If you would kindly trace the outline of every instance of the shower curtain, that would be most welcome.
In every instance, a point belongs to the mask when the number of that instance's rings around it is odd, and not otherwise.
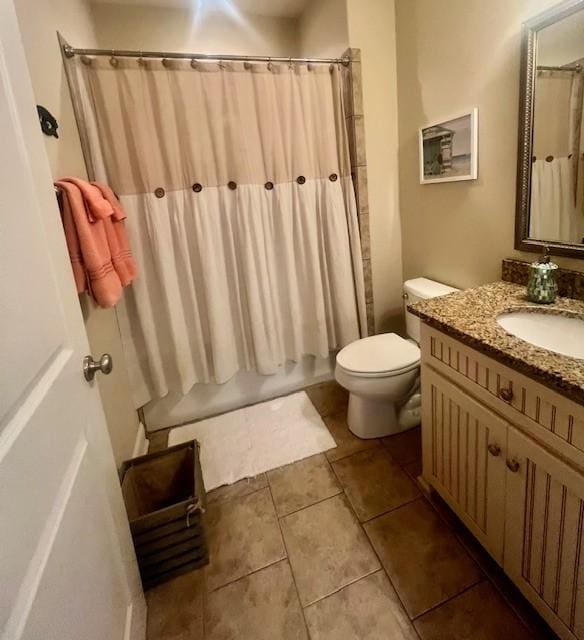
[[[580,227],[573,197],[573,179],[571,158],[566,156],[549,161],[545,159],[536,159],[532,165],[532,189],[530,213],[530,236],[534,238],[576,243],[580,241]]]
[[[94,57],[76,56],[66,63],[90,174],[111,184],[128,213],[128,232],[141,274],[117,309],[136,407],[177,390],[185,394],[197,383],[223,383],[241,369],[272,375],[287,361],[298,361],[305,355],[327,357],[330,352],[366,334],[364,288],[355,198],[352,186],[339,66]]]
[[[534,238],[576,243],[581,242],[582,216],[576,209],[580,147],[582,107],[582,75],[569,70],[539,70],[537,74],[534,121],[535,129],[531,183],[530,236]]]

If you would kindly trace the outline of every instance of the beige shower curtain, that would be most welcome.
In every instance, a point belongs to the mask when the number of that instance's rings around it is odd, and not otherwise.
[[[362,265],[354,194],[351,181],[340,72],[336,65],[295,65],[267,63],[205,62],[74,56],[67,64],[90,173],[113,186],[127,212],[130,239],[141,273],[118,310],[136,406],[166,395],[171,390],[186,393],[196,383],[225,382],[241,368],[272,375],[288,360],[298,361],[305,355],[324,356],[366,333]]]

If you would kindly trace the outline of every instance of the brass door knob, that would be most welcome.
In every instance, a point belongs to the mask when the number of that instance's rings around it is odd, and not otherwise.
[[[516,473],[518,472],[520,467],[520,463],[514,458],[510,459],[506,459],[506,465],[511,472]]]
[[[507,388],[501,388],[498,393],[499,398],[508,403],[512,402],[513,396],[513,391],[511,387]]]
[[[97,371],[99,371],[106,375],[110,374],[113,368],[113,361],[111,355],[104,353],[98,361],[94,360],[91,355],[84,356],[83,365],[83,371],[85,379],[89,382],[93,380]]]
[[[501,452],[501,447],[498,445],[494,443],[490,443],[487,448],[488,448],[489,453],[495,457],[499,456]]]

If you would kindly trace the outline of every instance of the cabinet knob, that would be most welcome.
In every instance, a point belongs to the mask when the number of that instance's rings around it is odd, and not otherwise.
[[[508,387],[510,388],[501,388],[498,393],[498,397],[505,402],[509,403],[512,401],[513,397],[513,392],[512,387]]]
[[[516,473],[518,472],[520,467],[520,463],[514,458],[510,459],[506,459],[506,465],[511,472]]]
[[[104,353],[98,361],[94,360],[91,355],[84,356],[83,365],[83,371],[85,379],[89,382],[93,380],[96,372],[100,372],[105,375],[109,375],[113,368],[113,363],[111,355]]]
[[[498,445],[494,443],[490,443],[487,448],[489,452],[492,456],[497,457],[500,455],[501,451],[501,447]]]

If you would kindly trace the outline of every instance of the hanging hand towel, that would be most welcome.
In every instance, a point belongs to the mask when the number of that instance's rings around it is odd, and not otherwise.
[[[103,307],[111,307],[119,301],[122,291],[121,281],[113,266],[106,232],[103,219],[90,222],[85,202],[81,191],[77,185],[72,182],[63,180],[55,183],[63,191],[63,222],[78,293],[89,290],[98,304]],[[85,277],[81,279],[80,265],[82,263]]]
[[[126,214],[120,203],[111,188],[107,185],[102,183],[95,182],[91,184],[97,188],[113,209],[113,214],[110,218],[103,221],[105,226],[112,257],[112,261],[121,281],[122,285],[126,286],[134,280],[137,274],[137,266],[131,252],[124,221]]]
[[[104,198],[100,190],[95,186],[84,180],[74,177],[64,177],[59,181],[65,181],[76,185],[81,192],[86,205],[87,216],[90,222],[94,222],[98,220],[102,220],[110,217],[114,214],[114,210],[110,203]]]

